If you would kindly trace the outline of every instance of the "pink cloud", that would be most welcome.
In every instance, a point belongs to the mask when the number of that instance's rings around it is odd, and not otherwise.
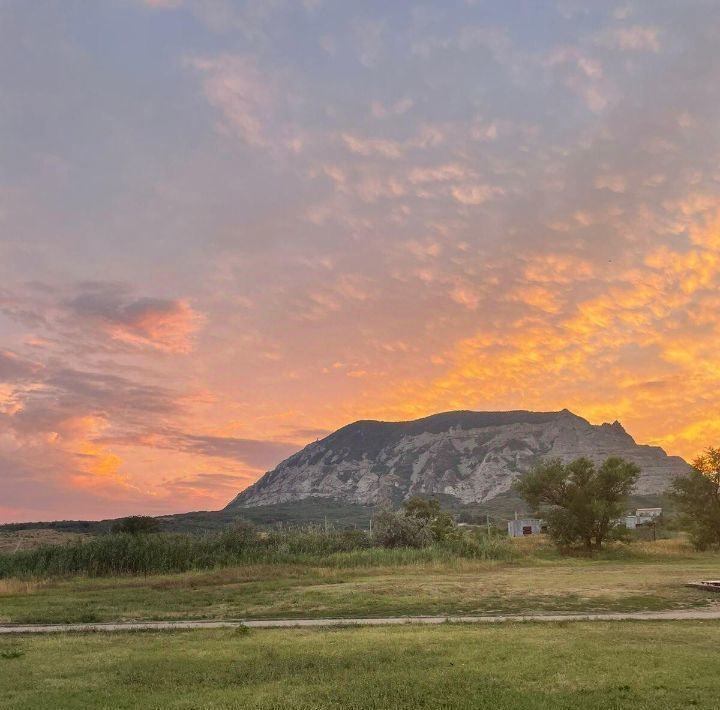
[[[261,147],[267,146],[269,141],[266,131],[266,125],[269,119],[274,101],[274,90],[269,80],[261,74],[254,61],[245,57],[231,54],[224,54],[216,57],[190,59],[188,63],[202,75],[205,93],[210,104],[221,112],[225,120],[224,126],[250,145]]]

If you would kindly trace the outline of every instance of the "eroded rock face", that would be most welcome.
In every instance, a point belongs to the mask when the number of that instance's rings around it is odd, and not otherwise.
[[[688,464],[680,458],[667,456],[661,448],[636,444],[619,423],[594,425],[566,410],[559,412],[449,412],[409,422],[360,421],[349,425],[299,451],[240,494],[230,505],[243,507],[281,503],[311,497],[328,497],[351,503],[372,504],[387,502],[398,503],[415,495],[448,495],[463,503],[487,501],[509,490],[512,482],[541,458],[554,457],[570,460],[583,456],[599,462],[610,456],[620,456],[639,465],[642,472],[636,488],[639,494],[661,493],[674,476],[687,472]]]

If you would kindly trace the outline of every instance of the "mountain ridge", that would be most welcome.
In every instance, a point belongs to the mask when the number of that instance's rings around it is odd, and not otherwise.
[[[486,502],[510,490],[513,481],[540,459],[556,456],[567,461],[584,455],[598,462],[614,454],[638,463],[642,472],[635,491],[640,494],[657,494],[667,487],[673,476],[685,473],[690,467],[681,457],[668,456],[660,447],[637,444],[618,421],[596,425],[564,408],[554,412],[536,412],[521,410],[479,412],[464,410],[437,413],[420,419],[397,422],[361,420],[348,424],[290,456],[231,501],[225,510],[298,501],[310,498],[329,498],[354,504],[371,505],[402,502],[413,495],[446,495],[460,503]]]

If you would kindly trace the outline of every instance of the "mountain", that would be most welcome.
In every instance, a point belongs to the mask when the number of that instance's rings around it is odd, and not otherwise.
[[[635,492],[640,495],[658,494],[666,488],[673,477],[687,472],[689,466],[682,458],[669,456],[659,447],[638,445],[619,423],[594,425],[567,410],[556,412],[531,412],[527,411],[485,412],[460,411],[443,413],[408,422],[359,421],[342,428],[325,438],[311,444],[281,463],[236,497],[225,510],[325,498],[354,504],[369,505],[400,502],[414,495],[436,496],[461,504],[485,502],[508,492],[513,481],[541,458],[557,457],[568,461],[584,455],[598,462],[610,456],[620,456],[639,465],[641,473]]]

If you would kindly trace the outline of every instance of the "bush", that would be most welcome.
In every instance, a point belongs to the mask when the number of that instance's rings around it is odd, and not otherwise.
[[[441,510],[439,501],[433,499],[427,500],[417,497],[413,497],[403,505],[405,516],[415,519],[430,529],[434,541],[441,542],[454,536],[457,532],[457,528],[454,520],[452,516],[449,512]]]
[[[374,518],[373,541],[377,544],[386,548],[405,547],[421,548],[439,542],[450,541],[459,537],[459,531],[451,514],[441,510],[439,502],[433,499],[427,500],[414,496],[404,504],[402,511],[384,510]]]
[[[376,544],[386,548],[408,547],[421,548],[431,544],[435,541],[431,528],[422,520],[412,516],[408,516],[403,513],[386,510],[376,515],[373,522],[373,540]]]

